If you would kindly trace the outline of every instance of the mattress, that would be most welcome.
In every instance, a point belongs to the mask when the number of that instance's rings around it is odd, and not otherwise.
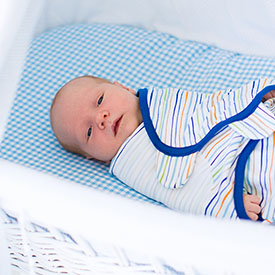
[[[46,32],[34,39],[29,50],[5,131],[0,146],[0,157],[64,179],[110,193],[114,193],[126,197],[148,203],[159,204],[127,186],[109,174],[107,165],[67,152],[59,145],[52,132],[49,119],[49,109],[54,95],[63,84],[75,77],[89,74],[119,82],[135,90],[148,86],[181,88],[201,92],[211,92],[232,87],[237,87],[254,79],[262,77],[274,77],[275,67],[275,58],[260,57],[240,54],[205,44],[177,38],[171,35],[135,27],[105,24],[79,24],[59,27]]]

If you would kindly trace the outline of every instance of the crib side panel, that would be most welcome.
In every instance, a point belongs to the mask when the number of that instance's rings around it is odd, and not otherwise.
[[[19,229],[18,238],[7,238],[27,245],[22,247],[27,250],[22,254],[33,253],[42,261],[46,259],[43,254],[47,249],[58,250],[63,260],[69,261],[71,254],[63,253],[67,246],[73,246],[72,250],[77,249],[84,250],[90,258],[93,249],[89,252],[88,247],[96,243],[95,247],[104,246],[98,250],[99,254],[108,251],[107,255],[118,248],[119,253],[126,253],[127,257],[131,258],[132,253],[142,258],[146,258],[145,262],[153,258],[153,262],[181,271],[188,267],[200,271],[204,274],[221,274],[221,272],[230,272],[237,274],[268,274],[273,273],[273,249],[275,245],[274,228],[250,222],[223,221],[209,218],[181,214],[155,205],[141,203],[115,196],[111,196],[83,186],[60,180],[48,175],[5,161],[1,161],[1,165],[4,169],[2,181],[6,184],[0,184],[0,195],[1,209],[9,215],[8,220],[1,215],[1,222],[6,226],[6,236]],[[261,241],[257,243],[257,250],[262,253],[255,253],[255,239],[259,236]],[[63,245],[62,237],[66,239]],[[72,239],[80,240],[75,243]]]
[[[1,49],[0,54],[0,141],[1,139],[16,90],[22,70],[24,62],[30,43],[33,38],[38,19],[44,6],[44,1],[34,1],[30,0],[26,1],[15,0],[13,1],[5,1],[1,2],[2,8],[3,8],[2,12],[5,12],[5,16],[0,23],[1,28],[0,35],[0,45]]]

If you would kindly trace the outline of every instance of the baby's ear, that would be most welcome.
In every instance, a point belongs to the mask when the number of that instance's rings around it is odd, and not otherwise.
[[[131,89],[116,81],[114,81],[114,85],[118,86],[124,89],[125,89],[135,95],[136,95],[136,92],[132,89]]]

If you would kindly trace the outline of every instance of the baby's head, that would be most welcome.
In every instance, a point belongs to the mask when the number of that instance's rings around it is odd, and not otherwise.
[[[55,97],[52,104],[50,114],[52,128],[58,140],[63,147],[69,151],[80,154],[86,157],[109,163],[125,140],[129,137],[142,121],[138,98],[133,90],[125,87],[117,82],[112,83],[107,80],[91,76],[82,76],[74,79],[65,84],[58,92]]]

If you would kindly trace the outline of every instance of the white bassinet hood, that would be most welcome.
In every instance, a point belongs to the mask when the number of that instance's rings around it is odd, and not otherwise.
[[[273,252],[275,246],[274,229],[243,222],[219,221],[175,213],[169,210],[126,200],[121,202],[116,198],[102,194],[98,195],[98,191],[88,194],[85,188],[63,182],[51,176],[42,174],[36,171],[0,160],[0,206],[8,209],[22,218],[23,222],[26,218],[49,223],[62,229],[77,232],[89,240],[96,239],[112,242],[117,245],[135,248],[165,258],[168,252],[167,260],[181,268],[182,257],[191,265],[200,263],[209,274],[219,274],[217,270],[230,267],[236,274],[271,274]],[[186,0],[138,0],[134,1],[122,0],[12,0],[0,1],[0,139],[2,136],[15,93],[26,54],[31,41],[35,36],[54,27],[77,23],[108,23],[132,25],[153,30],[165,32],[178,37],[209,43],[225,49],[250,54],[275,57],[275,5],[273,1],[265,0],[215,0],[211,1],[197,0],[192,1]],[[94,230],[90,230],[85,222],[84,216],[94,220],[95,224]],[[4,265],[0,256],[0,273],[9,275],[9,268]],[[6,255],[6,248],[1,247],[4,242],[0,241],[0,254]],[[251,257],[254,246],[260,253]],[[260,244],[253,243],[256,237],[261,239]],[[162,244],[157,241],[167,235]],[[108,205],[108,211],[104,211],[104,206]],[[57,194],[63,194],[61,201]],[[121,233],[130,232],[126,237]],[[100,211],[88,211],[96,208]],[[80,197],[82,202],[77,205]]]

